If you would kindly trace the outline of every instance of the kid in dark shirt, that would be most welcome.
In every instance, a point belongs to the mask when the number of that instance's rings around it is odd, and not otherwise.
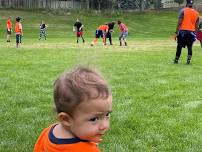
[[[83,29],[84,25],[78,20],[80,19],[77,19],[73,27],[73,32],[77,31],[76,32],[77,40],[77,44],[79,41],[79,37],[83,38],[82,39],[84,44],[85,39],[84,41],[83,34]]]

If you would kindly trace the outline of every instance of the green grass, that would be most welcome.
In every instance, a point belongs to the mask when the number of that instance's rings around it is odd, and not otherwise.
[[[5,29],[6,18],[10,15],[14,17],[18,15],[22,16],[23,20],[24,34],[23,43],[20,49],[15,48],[14,36],[10,45],[5,42],[5,34],[4,30],[0,31],[0,118],[1,125],[0,130],[0,151],[5,152],[28,152],[32,151],[35,142],[43,128],[56,121],[53,110],[52,87],[54,81],[62,72],[78,65],[88,65],[96,68],[102,72],[108,80],[111,86],[113,93],[113,111],[111,121],[111,129],[106,135],[103,142],[99,145],[103,152],[155,152],[159,151],[178,152],[200,152],[202,148],[202,62],[202,52],[198,42],[194,44],[192,65],[185,65],[187,50],[183,50],[180,62],[177,66],[171,62],[175,55],[176,43],[169,37],[175,30],[178,12],[154,12],[141,14],[137,13],[124,13],[118,16],[112,15],[81,14],[61,15],[53,15],[45,11],[43,12],[0,10],[0,28]],[[99,24],[116,19],[120,19],[129,26],[128,47],[118,47],[118,28],[116,25],[113,40],[115,45],[111,46],[102,46],[101,39],[95,47],[89,46],[94,36],[94,31]],[[75,37],[72,31],[72,25],[79,15],[85,26],[85,30],[86,44],[75,44]],[[48,38],[46,41],[38,41],[38,27],[41,17],[45,20],[48,26],[47,30]]]

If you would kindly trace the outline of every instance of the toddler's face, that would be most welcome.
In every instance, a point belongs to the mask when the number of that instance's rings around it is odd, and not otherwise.
[[[109,128],[110,124],[109,120],[110,118],[110,114],[112,110],[112,96],[110,96],[106,99],[97,99],[89,101],[85,101],[80,104],[74,114],[71,127],[70,126],[70,131],[77,137],[81,139],[90,141],[94,142],[98,142],[102,141],[102,137]]]

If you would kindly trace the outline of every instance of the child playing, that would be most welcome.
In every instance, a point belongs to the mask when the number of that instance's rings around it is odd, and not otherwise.
[[[46,31],[45,31],[46,29],[46,25],[44,21],[42,20],[41,19],[40,30],[39,41],[43,36],[46,41]]]
[[[102,137],[109,128],[109,122],[110,114],[112,110],[112,96],[111,91],[108,87],[106,80],[99,74],[93,70],[87,68],[80,67],[70,72],[62,74],[54,83],[54,101],[59,122],[48,127],[49,128],[44,129],[37,141],[34,148],[34,152],[95,152],[100,152],[99,148],[97,147],[97,143],[102,141]]]
[[[127,42],[126,39],[128,35],[128,30],[127,26],[120,21],[118,20],[117,22],[119,26],[120,32],[119,40],[120,44],[121,47],[122,45],[122,40],[124,42],[125,46],[127,46]]]
[[[16,47],[19,48],[20,46],[20,44],[22,40],[22,36],[23,34],[22,29],[22,25],[20,21],[22,20],[20,19],[22,18],[18,17],[17,16],[15,25],[16,37]]]
[[[95,45],[95,43],[97,43],[99,37],[100,39],[100,36],[103,40],[103,44],[106,45],[106,35],[109,29],[108,25],[104,24],[106,25],[101,25],[96,29],[95,33],[95,37],[92,43],[91,42],[91,46]]]
[[[7,42],[11,42],[12,26],[11,16],[10,16],[7,21],[7,31],[6,29],[7,33]]]
[[[74,24],[73,28],[73,32],[75,32],[76,30],[77,43],[79,43],[79,37],[81,37],[83,41],[84,44],[85,41],[83,35],[83,28],[84,26],[79,20],[78,18]]]

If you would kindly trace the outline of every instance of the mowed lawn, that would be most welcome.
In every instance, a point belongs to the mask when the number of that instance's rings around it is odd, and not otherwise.
[[[102,72],[110,84],[113,92],[113,110],[111,120],[111,128],[99,145],[103,152],[198,152],[202,151],[202,50],[198,42],[195,43],[193,49],[193,59],[191,65],[186,65],[187,49],[183,50],[181,59],[178,65],[172,63],[175,55],[176,42],[169,37],[175,32],[178,12],[169,12],[123,13],[112,15],[108,13],[102,14],[98,14],[91,12],[57,14],[57,12],[43,11],[32,11],[0,10],[0,104],[0,152],[31,152],[38,137],[43,129],[56,121],[55,114],[53,110],[53,84],[55,80],[61,73],[79,65],[83,65],[95,68]],[[95,30],[98,25],[118,19],[122,20],[129,28],[128,46],[119,47],[118,38],[118,28],[116,24],[113,36],[113,46],[103,46],[100,39],[96,46],[91,47],[90,44],[93,39]],[[18,49],[15,48],[15,43],[14,34],[10,44],[6,43],[5,35],[6,19],[9,15],[14,18],[18,15],[22,17],[22,21],[24,32],[22,47]],[[72,26],[78,16],[84,24],[86,43],[82,43],[76,44],[76,39],[72,30]],[[47,40],[38,41],[40,19],[44,19],[48,26],[47,31]]]

